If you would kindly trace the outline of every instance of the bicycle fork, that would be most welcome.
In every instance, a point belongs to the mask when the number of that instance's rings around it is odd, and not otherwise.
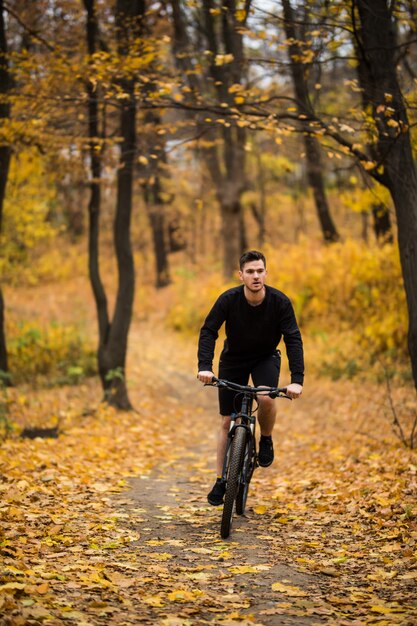
[[[249,417],[250,423],[246,426],[247,430],[247,444],[245,448],[245,453],[243,462],[241,478],[241,482],[243,486],[244,486],[250,482],[253,472],[257,464],[256,446],[255,439],[255,420],[253,417]]]
[[[255,444],[255,418],[244,415],[232,414],[231,421],[228,433],[228,439],[226,453],[223,466],[222,477],[223,482],[227,482],[227,473],[229,465],[231,447],[235,433],[238,428],[243,428],[246,432],[246,441],[250,444],[245,446],[245,454],[243,462],[243,471],[240,479],[244,481],[244,480],[247,475],[249,465],[253,457],[256,457],[256,451],[254,450]],[[236,423],[238,419],[242,419],[245,421]]]

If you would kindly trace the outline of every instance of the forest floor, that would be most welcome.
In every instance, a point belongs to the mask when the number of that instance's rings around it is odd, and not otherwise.
[[[202,624],[230,626],[417,624],[417,454],[404,447],[392,433],[390,407],[385,389],[357,382],[307,379],[303,397],[295,402],[280,401],[275,435],[276,460],[270,468],[255,471],[246,515],[235,520],[230,538],[222,541],[219,534],[221,509],[209,506],[205,497],[214,479],[215,434],[217,423],[216,390],[204,387],[195,379],[195,340],[172,335],[163,325],[163,306],[157,316],[134,320],[130,340],[128,385],[136,412],[120,413],[101,404],[99,383],[93,379],[79,386],[31,390],[23,388],[10,390],[10,410],[14,421],[22,427],[61,424],[57,439],[22,439],[16,434],[4,441],[0,449],[1,535],[0,624],[6,626],[76,624],[82,626],[152,624],[167,626],[192,626]],[[38,289],[35,297],[9,296],[9,306],[53,316],[56,308],[68,310],[58,296],[51,302]],[[76,288],[66,296],[73,306],[90,308]],[[406,407],[411,389],[394,390],[397,405]]]

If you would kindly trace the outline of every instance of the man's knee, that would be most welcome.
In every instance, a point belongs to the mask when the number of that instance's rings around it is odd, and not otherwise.
[[[229,431],[231,418],[230,416],[225,416],[221,415],[220,417],[221,423],[221,429],[227,432]]]
[[[275,400],[267,396],[259,396],[258,399],[260,409],[271,414],[275,414],[276,412],[276,404]]]

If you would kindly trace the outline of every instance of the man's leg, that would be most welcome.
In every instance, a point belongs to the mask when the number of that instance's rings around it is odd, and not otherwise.
[[[208,495],[208,502],[213,505],[221,505],[223,501],[226,483],[221,480],[223,469],[224,456],[226,451],[229,427],[230,427],[230,416],[225,416],[221,415],[219,425],[217,436],[217,454],[216,467],[217,477],[213,487]]]
[[[258,420],[262,436],[270,437],[272,434],[276,418],[276,405],[273,399],[266,396],[258,396],[259,407],[258,412]],[[231,417],[229,416],[220,416],[220,423],[217,438],[217,463],[216,465],[217,477],[221,477],[223,469],[224,458],[226,450]]]
[[[230,429],[230,415],[236,410],[235,403],[236,392],[223,388],[219,388],[219,398],[220,420],[217,435],[217,448],[216,469],[217,475],[216,482],[208,495],[208,502],[213,505],[218,505],[222,504],[225,491],[225,483],[221,479],[223,468],[224,458],[227,446],[229,427]],[[237,367],[226,368],[220,364],[219,373],[219,378],[230,380],[243,385],[247,384],[249,377],[249,372],[247,368]]]
[[[228,432],[229,432],[231,416],[224,416],[220,415],[220,423],[218,432],[217,443],[217,458],[216,469],[218,478],[222,476],[224,458],[227,446]]]
[[[258,411],[258,420],[260,427],[261,435],[266,436],[271,436],[272,434],[276,419],[276,405],[275,400],[266,396],[263,397],[258,395],[259,408]]]
[[[258,457],[259,465],[263,467],[267,467],[272,464],[274,457],[274,452],[272,438],[272,434],[276,418],[276,407],[275,400],[269,397],[258,394],[257,399],[259,403],[258,416],[258,421],[260,426],[261,434]],[[278,383],[280,367],[280,354],[278,351],[270,357],[259,363],[255,367],[252,372],[252,376],[255,386],[260,387],[265,386],[272,387],[276,387]]]
[[[216,465],[217,477],[221,476],[223,469],[223,465],[227,444],[228,434],[230,427],[231,414],[239,410],[239,406],[235,406],[236,392],[229,389],[219,388],[219,403],[220,421],[217,442],[217,460]],[[241,385],[246,385],[249,380],[249,368],[241,365],[230,367],[225,366],[220,363],[219,372],[219,378],[229,380]]]
[[[273,399],[266,397],[262,397],[262,399],[258,393],[259,410],[258,408],[258,421],[260,425],[261,435],[259,445],[258,462],[261,467],[268,467],[273,463],[274,457],[274,451],[272,435],[276,417],[276,407]]]

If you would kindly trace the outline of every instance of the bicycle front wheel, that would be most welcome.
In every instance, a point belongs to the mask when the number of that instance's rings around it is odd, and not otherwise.
[[[221,537],[225,539],[229,536],[231,527],[235,501],[239,486],[239,480],[243,465],[246,442],[246,430],[242,427],[237,427],[233,439],[231,447],[229,467],[227,479],[227,485],[225,494],[221,526]]]
[[[236,499],[236,511],[237,515],[243,515],[245,511],[249,488],[249,486],[255,467],[255,455],[252,447],[248,444],[245,450],[245,454],[241,479],[239,483]]]

